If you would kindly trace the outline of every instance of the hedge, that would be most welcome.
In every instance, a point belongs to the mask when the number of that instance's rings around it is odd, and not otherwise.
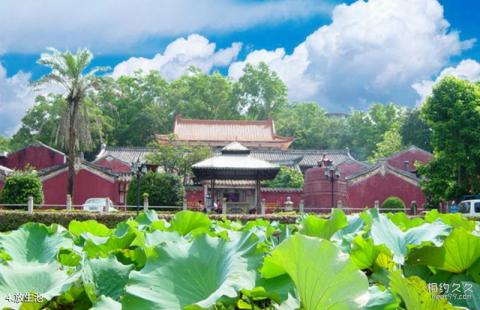
[[[28,222],[39,222],[47,225],[58,224],[67,227],[71,220],[85,221],[88,220],[95,220],[111,228],[115,227],[117,224],[130,218],[136,218],[136,212],[98,213],[79,211],[60,211],[56,210],[36,211],[29,213],[25,211],[5,210],[0,210],[0,231],[2,232],[14,230]],[[239,221],[243,222],[260,219],[290,224],[295,223],[300,215],[284,214],[269,214],[265,215],[243,214],[232,214],[224,216],[219,214],[210,214],[209,217],[214,220],[221,220],[225,218],[232,221]],[[171,220],[175,214],[157,213],[160,219]],[[330,214],[318,214],[319,216],[328,218]],[[479,217],[474,218],[468,218],[471,220],[480,221]]]
[[[17,229],[23,224],[30,222],[39,222],[47,225],[54,224],[58,224],[67,227],[71,220],[76,220],[80,221],[93,220],[102,223],[111,228],[115,227],[117,224],[130,218],[136,218],[136,212],[98,213],[79,211],[61,211],[55,210],[37,211],[30,213],[25,211],[9,210],[0,210],[0,231],[3,232]],[[232,214],[226,216],[228,220],[236,221],[238,220],[243,222],[262,218],[271,221],[278,221],[282,223],[295,223],[298,215],[267,215],[263,216],[259,215],[241,214]],[[159,219],[170,220],[174,215],[174,213],[167,214],[163,213],[158,213]],[[215,214],[208,215],[211,219],[218,220],[225,218],[223,215]]]

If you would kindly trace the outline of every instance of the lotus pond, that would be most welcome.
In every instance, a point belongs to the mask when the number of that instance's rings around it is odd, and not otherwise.
[[[18,309],[184,309],[430,309],[480,308],[480,229],[477,222],[470,221],[458,214],[447,215],[432,211],[423,218],[409,218],[405,213],[381,214],[374,208],[355,215],[346,215],[340,210],[334,210],[328,220],[311,214],[300,217],[296,224],[285,224],[258,219],[250,222],[212,221],[205,214],[186,211],[178,212],[170,222],[159,220],[154,212],[142,214],[136,218],[122,222],[112,229],[94,221],[72,221],[67,228],[56,225],[47,226],[37,223],[25,224],[15,231],[0,234],[0,307]]]

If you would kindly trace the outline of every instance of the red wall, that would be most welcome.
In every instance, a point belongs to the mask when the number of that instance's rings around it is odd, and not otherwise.
[[[108,168],[112,170],[114,172],[123,173],[127,173],[131,171],[130,165],[120,160],[114,158],[108,159],[104,158],[94,162],[96,165]]]
[[[348,162],[339,163],[341,164],[337,165],[337,169],[339,170],[341,178],[345,179],[343,178],[350,176],[363,170],[367,168],[363,165],[357,162],[353,161],[346,161]]]
[[[81,169],[75,176],[73,204],[76,205],[81,205],[89,198],[108,197],[112,200],[114,204],[118,204],[119,198],[119,186],[118,182],[113,183],[85,169]],[[64,205],[66,203],[67,187],[67,170],[57,175],[44,181],[43,186],[44,196],[45,200],[44,204],[60,204]]]
[[[426,200],[424,195],[421,191],[419,187],[406,181],[398,176],[389,172],[387,172],[383,177],[379,172],[368,178],[351,185],[349,181],[348,192],[348,203],[350,208],[356,208],[373,207],[375,200],[378,200],[381,205],[385,199],[391,196],[396,196],[403,200],[408,209],[410,207],[411,201],[415,200],[417,202],[417,206],[420,207],[424,205]]]
[[[300,201],[302,200],[303,191],[289,191],[287,190],[283,191],[280,189],[271,190],[269,189],[262,189],[261,194],[261,199],[265,199],[266,204],[267,208],[267,213],[270,213],[274,211],[273,207],[277,208],[280,207],[280,208],[284,206],[284,203],[289,196],[293,204],[293,208],[298,209]]]
[[[20,170],[26,168],[28,165],[38,170],[58,165],[65,164],[65,156],[46,147],[39,145],[33,145],[25,148],[21,150],[8,154],[7,158],[2,158],[2,162],[0,164],[7,167],[11,169],[18,169]]]
[[[261,199],[265,199],[266,204],[272,206],[283,206],[283,204],[286,200],[289,195],[293,203],[294,208],[298,208],[299,203],[302,198],[303,191],[293,191],[277,189],[273,190],[267,189],[262,189],[261,194]],[[203,189],[201,188],[187,188],[186,193],[187,205],[191,208],[197,204],[200,199],[204,204]]]
[[[410,149],[405,151],[391,157],[387,159],[388,164],[396,168],[400,169],[405,170],[405,166],[404,162],[409,160],[409,167],[408,171],[414,171],[416,170],[415,166],[415,162],[419,162],[423,164],[430,162],[433,158],[433,155],[427,152],[423,151],[419,149]]]
[[[185,198],[186,196],[187,204],[188,208],[192,208],[199,207],[198,202],[199,201],[201,201],[203,206],[205,204],[204,199],[203,188],[187,188],[186,191]]]

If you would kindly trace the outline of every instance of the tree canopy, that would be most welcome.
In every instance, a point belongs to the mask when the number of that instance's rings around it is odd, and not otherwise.
[[[264,186],[272,188],[302,188],[304,184],[304,180],[303,175],[300,171],[294,168],[286,167],[281,167],[279,172],[276,177],[272,180],[266,181],[263,182]]]
[[[164,172],[178,175],[182,177],[185,182],[188,178],[192,176],[191,166],[196,163],[212,155],[211,151],[208,147],[200,146],[191,146],[174,143],[174,135],[169,135],[169,142],[165,144],[156,143],[152,144],[157,148],[153,153],[148,155],[147,159],[151,163],[159,166]]]
[[[166,81],[158,71],[138,72],[130,76],[122,76],[116,79],[106,76],[96,78],[96,91],[86,93],[83,103],[86,111],[83,124],[88,125],[92,152],[97,152],[102,143],[114,146],[144,146],[154,142],[155,134],[170,134],[176,114],[186,118],[209,119],[259,119],[274,118],[277,133],[284,136],[294,136],[293,149],[344,149],[348,146],[352,154],[359,160],[374,160],[380,156],[386,156],[412,143],[429,151],[431,127],[421,119],[419,110],[403,108],[391,103],[387,104],[375,103],[366,111],[352,110],[346,115],[329,115],[319,104],[312,102],[289,102],[287,88],[274,71],[270,70],[266,64],[245,65],[243,77],[235,81],[217,72],[206,74],[193,67],[176,80]],[[35,104],[24,117],[20,128],[11,139],[11,148],[16,149],[38,140],[67,152],[61,140],[61,121],[68,105],[65,96],[51,94],[38,97]]]
[[[9,138],[2,136],[0,136],[0,152],[6,152],[10,151],[11,147],[11,142]]]
[[[467,194],[477,194],[480,190],[480,142],[480,85],[451,77],[446,77],[433,88],[433,93],[424,104],[421,111],[423,117],[432,130],[431,144],[433,148],[435,159],[420,170],[426,178],[423,184],[423,190],[434,203],[444,199],[449,200]]]

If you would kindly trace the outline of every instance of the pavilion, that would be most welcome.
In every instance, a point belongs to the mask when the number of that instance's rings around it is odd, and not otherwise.
[[[209,205],[213,208],[216,197],[221,196],[218,198],[226,201],[228,207],[237,207],[241,209],[254,207],[258,210],[260,206],[260,181],[274,179],[279,171],[279,166],[271,163],[251,156],[249,149],[237,142],[232,142],[223,148],[220,155],[211,157],[197,163],[192,166],[192,170],[195,176],[196,181],[204,183],[204,198],[209,197]],[[224,182],[230,190],[232,183],[248,183],[253,181],[255,185],[253,193],[248,187],[244,189],[237,189],[233,192],[223,188],[216,189],[216,186]],[[210,185],[210,191],[207,189]]]

